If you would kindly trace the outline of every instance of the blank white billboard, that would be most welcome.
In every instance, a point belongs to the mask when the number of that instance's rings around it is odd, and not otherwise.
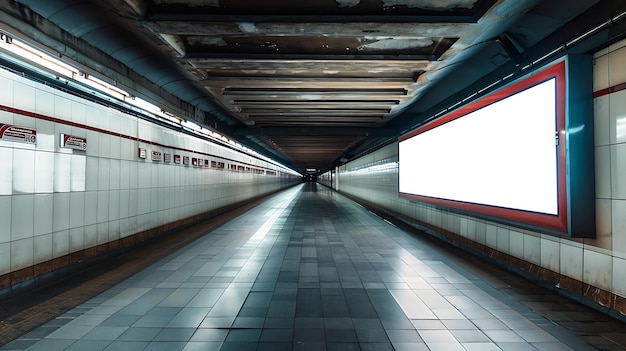
[[[551,78],[464,115],[423,131],[399,143],[399,191],[403,193],[450,200],[554,215],[558,215],[557,131],[556,78]]]

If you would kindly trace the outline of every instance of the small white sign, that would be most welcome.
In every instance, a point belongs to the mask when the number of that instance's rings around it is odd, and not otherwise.
[[[87,145],[87,139],[85,138],[69,135],[64,134],[60,134],[60,147],[63,148],[86,151]]]
[[[13,142],[17,142],[31,144],[36,144],[37,138],[35,129],[33,129],[4,124],[0,124],[0,140],[8,141]]]
[[[163,158],[162,155],[162,153],[157,151],[152,151],[152,161],[159,162],[161,162]]]

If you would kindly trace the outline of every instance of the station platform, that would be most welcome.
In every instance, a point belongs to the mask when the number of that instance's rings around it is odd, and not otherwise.
[[[219,222],[197,225],[148,247],[128,253],[79,278],[69,280],[67,289],[50,287],[39,292],[39,297],[25,295],[3,303],[5,315],[0,325],[1,350],[224,350],[377,350],[485,351],[496,350],[626,350],[626,324],[537,286],[417,231],[399,226],[375,215],[356,203],[321,185],[305,183],[272,196]]]

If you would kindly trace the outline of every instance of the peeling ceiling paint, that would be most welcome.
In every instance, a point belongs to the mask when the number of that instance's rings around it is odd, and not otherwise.
[[[224,40],[223,38],[218,38],[196,37],[189,37],[188,41],[190,45],[198,46],[200,45],[204,45],[212,47],[221,47],[229,45]]]
[[[424,9],[445,10],[457,8],[471,9],[478,0],[382,0],[384,8],[387,8],[397,6],[406,6],[409,8],[420,8]]]
[[[415,48],[422,48],[431,46],[434,43],[432,39],[426,38],[419,39],[387,39],[379,40],[375,42],[361,45],[356,49],[360,50],[403,50]]]
[[[361,0],[336,0],[336,1],[340,6],[341,7],[353,7],[358,5],[359,3],[360,5]]]
[[[254,34],[258,33],[258,30],[255,24],[256,23],[248,22],[238,22],[237,24],[242,33],[250,34]]]

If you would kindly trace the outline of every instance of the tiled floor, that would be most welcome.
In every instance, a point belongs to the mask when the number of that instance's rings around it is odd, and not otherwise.
[[[446,350],[595,350],[585,340],[568,329],[553,323],[515,297],[494,286],[460,264],[437,245],[407,233],[377,217],[358,205],[321,186],[306,184],[277,195],[92,299],[4,346],[0,350],[251,350]]]

